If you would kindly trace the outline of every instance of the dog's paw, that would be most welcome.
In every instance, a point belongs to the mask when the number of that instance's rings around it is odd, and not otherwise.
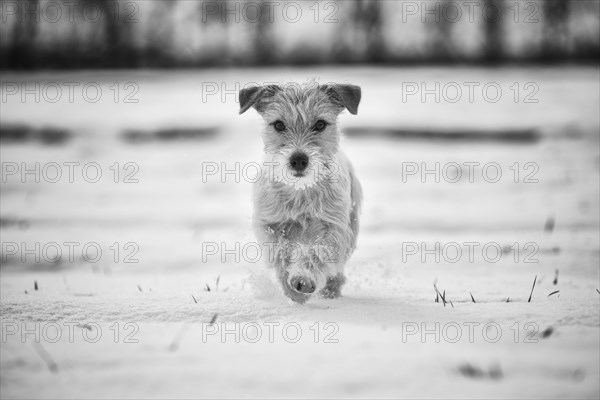
[[[326,286],[319,292],[320,296],[326,299],[332,299],[336,298],[341,297],[341,288],[345,282],[345,278],[342,273],[337,275],[328,277],[326,282]]]

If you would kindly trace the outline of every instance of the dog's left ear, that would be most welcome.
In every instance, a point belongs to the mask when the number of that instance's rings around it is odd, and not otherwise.
[[[280,88],[276,85],[268,85],[264,86],[253,86],[246,88],[240,90],[239,95],[239,99],[240,107],[239,114],[242,114],[246,111],[251,107],[254,106],[255,109],[260,112],[264,105],[265,99],[269,96],[271,96]]]
[[[347,84],[329,84],[324,86],[325,91],[337,98],[340,102],[351,114],[356,115],[358,111],[358,107],[361,99],[361,89],[359,86]]]

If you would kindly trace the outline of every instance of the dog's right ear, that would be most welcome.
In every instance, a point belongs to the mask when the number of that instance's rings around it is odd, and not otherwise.
[[[267,85],[265,86],[253,86],[246,88],[240,90],[239,95],[239,99],[240,107],[239,114],[242,114],[246,111],[253,106],[257,111],[261,111],[269,96],[273,96],[276,91],[280,90],[280,87],[276,85]]]
[[[358,111],[358,107],[361,100],[361,89],[359,86],[347,84],[329,84],[323,86],[323,89],[331,95],[348,110],[351,114],[356,115]]]

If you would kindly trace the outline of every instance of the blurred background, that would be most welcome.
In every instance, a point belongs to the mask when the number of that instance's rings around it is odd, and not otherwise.
[[[115,321],[139,323],[143,346],[118,347],[109,336],[104,344],[43,343],[62,374],[52,376],[41,357],[15,335],[2,345],[2,397],[160,397],[220,394],[224,397],[309,396],[465,397],[465,387],[473,397],[598,397],[598,288],[600,256],[600,2],[595,0],[356,1],[0,0],[0,156],[2,163],[0,221],[2,244],[0,305],[2,321],[96,321],[106,329]],[[341,300],[293,308],[263,273],[263,262],[242,257],[237,249],[252,241],[252,173],[244,167],[262,160],[261,119],[253,109],[239,116],[238,90],[253,84],[307,81],[354,83],[363,89],[358,115],[341,114],[342,145],[354,165],[365,194],[358,248],[347,266],[348,283]],[[206,346],[192,337],[177,354],[164,349],[187,326],[210,320],[216,314],[224,322],[335,321],[348,342],[325,349],[310,343],[303,347]],[[524,351],[509,341],[504,345],[401,346],[396,329],[402,322],[479,321],[484,317],[508,327],[521,320],[570,331]],[[406,242],[425,244],[429,250],[437,243],[498,243],[504,256],[498,262],[462,257],[457,263],[416,255],[407,260],[401,250]],[[464,359],[500,363],[507,379],[471,381],[455,368]],[[433,281],[454,301],[452,309],[434,301]],[[440,172],[457,164],[463,179],[453,181]],[[485,165],[497,165],[501,178],[490,181]],[[217,244],[221,251],[210,256],[202,252],[206,243]],[[526,303],[533,280],[538,278],[534,303]],[[81,251],[89,244],[103,252],[99,258]],[[414,175],[405,176],[407,164],[418,169]],[[66,243],[77,243],[73,259]],[[307,385],[297,385],[297,376],[303,376]],[[523,263],[529,255],[538,262]]]
[[[362,86],[363,98],[358,116],[341,116],[349,152],[365,176],[367,195],[371,184],[374,196],[365,203],[365,229],[383,229],[401,234],[408,226],[420,227],[426,217],[434,227],[440,225],[459,230],[490,223],[540,225],[560,212],[571,225],[587,224],[588,215],[577,210],[594,210],[598,196],[586,197],[598,187],[591,175],[581,174],[581,197],[552,204],[551,196],[560,196],[549,182],[571,182],[577,171],[597,171],[599,84],[600,2],[594,1],[350,1],[278,2],[260,1],[99,1],[1,0],[0,53],[2,104],[0,123],[3,161],[13,163],[3,180],[2,235],[35,240],[42,230],[64,225],[80,234],[121,235],[113,229],[129,217],[132,240],[144,236],[148,265],[198,265],[198,244],[221,234],[234,241],[251,239],[248,229],[251,206],[247,179],[215,178],[203,183],[198,173],[209,162],[243,163],[261,160],[260,119],[254,111],[238,116],[237,92],[245,86],[270,82],[339,81]],[[411,206],[400,208],[385,199],[407,191],[395,178],[405,162],[452,162],[479,158],[483,148],[486,160],[506,157],[505,177],[511,156],[526,164],[520,157],[541,157],[539,174],[548,174],[548,180],[527,187],[540,195],[539,202],[525,201],[514,196],[529,196],[523,185],[495,185],[465,199],[464,192],[474,186],[413,183],[412,195],[399,198]],[[51,182],[26,172],[38,162],[83,162],[101,159],[105,179],[113,162],[136,164],[143,179],[132,186],[107,182],[102,191],[83,180]],[[513,217],[483,209],[473,215],[449,212],[455,205],[452,201],[434,202],[440,189],[460,203],[482,204],[480,197],[498,191],[514,204]],[[137,222],[153,225],[151,220],[173,229],[186,245],[164,244],[162,235],[149,232]],[[89,231],[83,218],[104,221],[97,231]],[[222,210],[222,197],[238,204]],[[389,157],[378,158],[377,153],[393,148]],[[425,199],[436,206],[414,208]],[[589,166],[577,169],[572,158]],[[177,259],[167,248],[179,247]],[[352,152],[372,145],[372,152]],[[365,235],[376,243],[381,237]]]
[[[593,62],[598,60],[600,34],[598,17],[600,4],[594,0],[568,1],[564,0],[508,1],[499,0],[463,1],[374,1],[369,0],[294,2],[254,1],[201,1],[181,0],[167,1],[81,0],[71,4],[49,0],[2,1],[2,18],[0,46],[0,67],[7,69],[137,68],[321,64],[360,64],[505,63],[510,62],[533,63],[564,61]]]

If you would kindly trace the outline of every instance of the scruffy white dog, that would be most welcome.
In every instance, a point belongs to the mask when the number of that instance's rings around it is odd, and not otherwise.
[[[269,257],[269,264],[275,268],[286,295],[296,302],[303,303],[315,292],[326,298],[339,297],[344,280],[343,267],[355,248],[359,225],[359,214],[362,196],[362,191],[349,160],[339,148],[340,132],[337,123],[338,115],[345,109],[356,115],[361,97],[361,90],[359,86],[340,84],[319,85],[315,81],[304,84],[294,84],[255,86],[243,89],[239,92],[240,114],[254,106],[266,122],[263,137],[265,148],[265,158],[261,177],[254,185],[254,209],[253,224],[256,235]]]

